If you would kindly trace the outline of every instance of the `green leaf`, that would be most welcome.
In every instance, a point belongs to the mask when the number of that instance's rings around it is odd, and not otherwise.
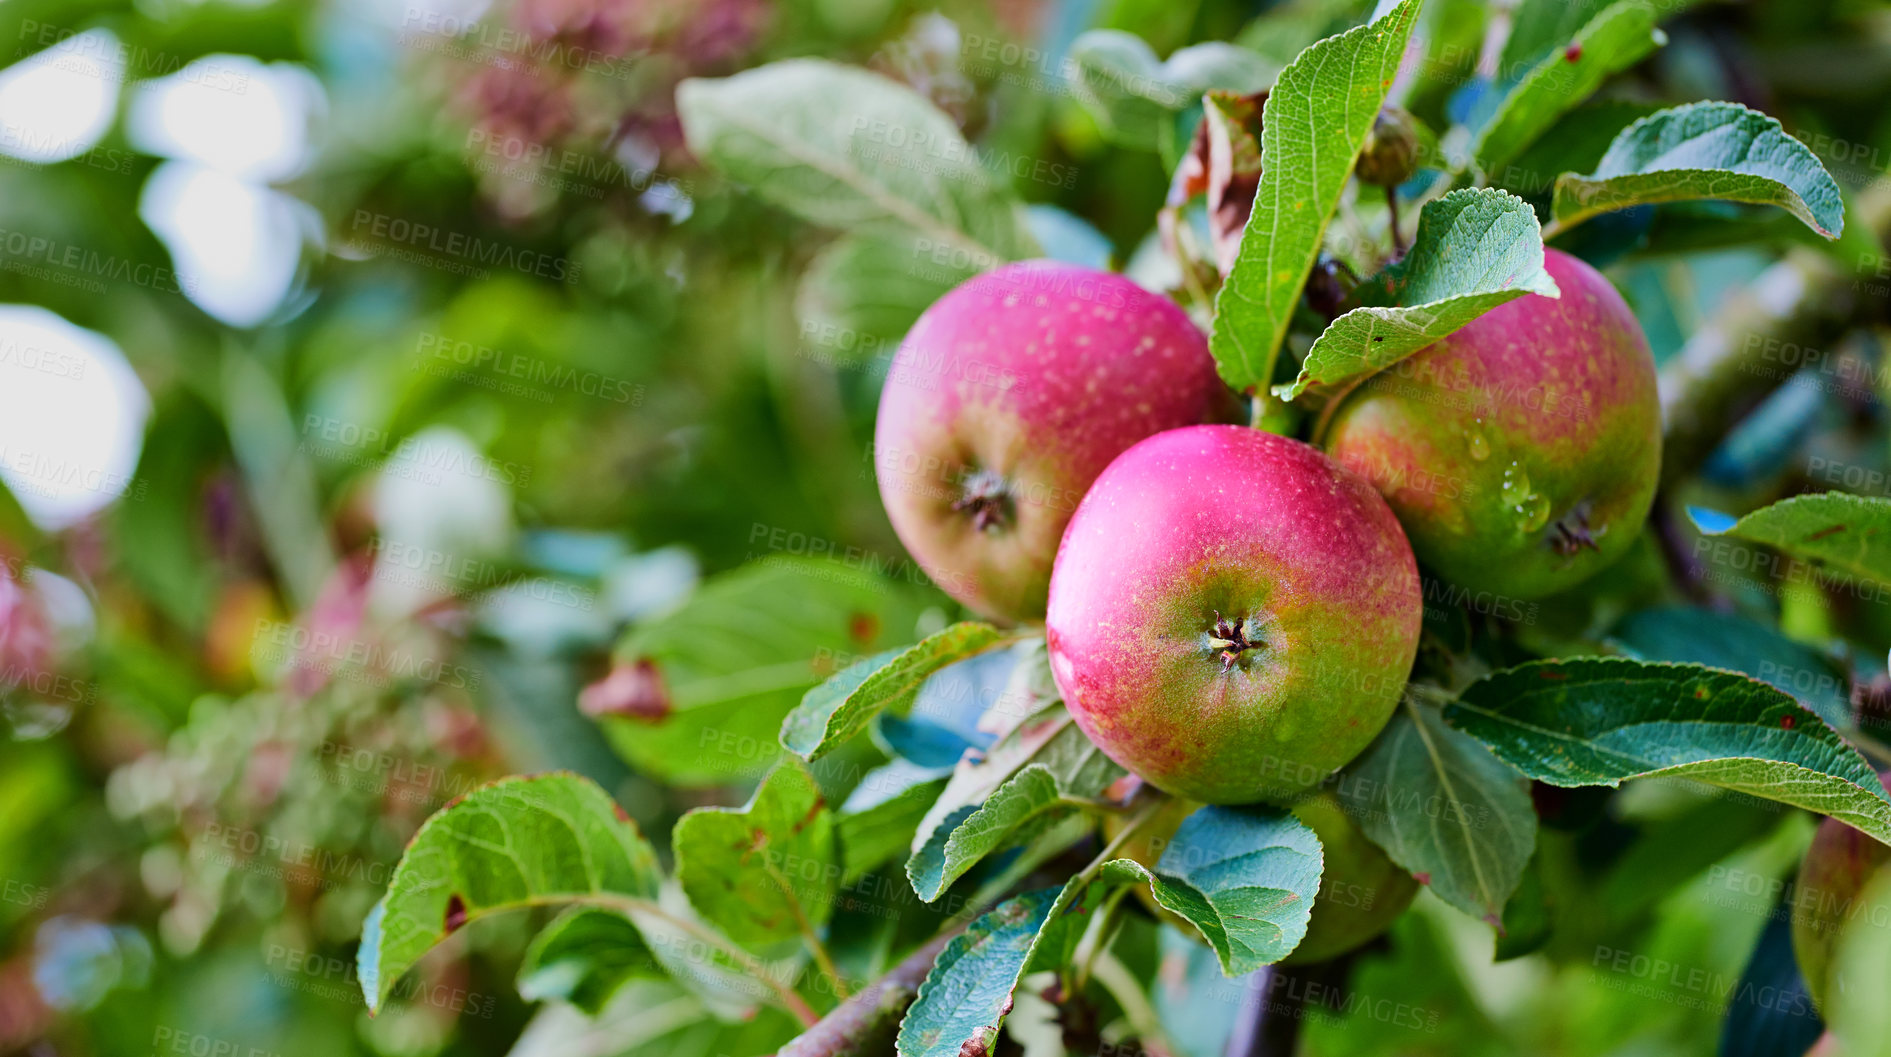
[[[1497,924],[1535,848],[1538,822],[1528,794],[1517,774],[1475,740],[1445,725],[1434,709],[1407,702],[1361,757],[1348,767],[1334,788],[1344,810],[1393,861],[1431,887],[1441,899],[1475,917]]]
[[[1237,43],[1278,64],[1286,65],[1307,48],[1321,39],[1353,27],[1372,7],[1361,0],[1284,0],[1270,6],[1263,17],[1253,18],[1234,38]]]
[[[1015,773],[976,809],[967,806],[952,813],[909,860],[905,869],[916,893],[928,903],[938,899],[950,885],[984,857],[1008,845],[1025,841],[1076,810],[1063,803],[1060,785],[1047,767],[1036,763]]]
[[[1521,199],[1497,189],[1461,189],[1425,204],[1411,251],[1377,281],[1358,288],[1367,304],[1335,319],[1310,349],[1298,377],[1291,384],[1274,387],[1275,394],[1290,401],[1312,387],[1335,388],[1354,383],[1390,366],[1459,329],[1491,309],[1529,293],[1560,298],[1560,291],[1545,269],[1540,227],[1532,208]]]
[[[1627,778],[1662,775],[1686,778],[1833,816],[1886,843],[1891,843],[1891,799],[1868,763],[1817,715],[1774,687],[1738,674],[1694,665],[1642,663],[1617,657],[1533,662],[1489,675],[1468,687],[1445,711],[1447,721],[1482,741],[1512,767],[1537,780],[1559,786],[1614,785]]]
[[[978,274],[981,268],[965,255],[938,252],[923,239],[904,233],[848,232],[824,247],[809,263],[797,287],[796,306],[803,354],[821,362],[844,363],[891,357],[908,330],[928,306],[962,282]]]
[[[1158,903],[1189,921],[1214,948],[1225,976],[1239,976],[1287,957],[1304,937],[1321,878],[1324,856],[1315,833],[1290,813],[1276,808],[1207,806],[1187,817],[1166,846],[1153,872],[1130,860],[1113,860],[1108,867],[1147,881]]]
[[[1690,516],[1704,534],[1726,536],[1771,546],[1804,560],[1817,563],[1830,572],[1880,583],[1891,580],[1891,500],[1830,492],[1792,497],[1735,520],[1700,508],[1690,508]]]
[[[797,761],[786,758],[766,777],[744,809],[698,808],[683,815],[672,836],[678,880],[696,911],[737,942],[754,948],[795,939],[818,929],[830,916],[840,876],[833,820],[810,773]]]
[[[1552,53],[1560,53],[1610,0],[1523,0],[1514,11],[1510,31],[1500,55],[1499,73],[1500,79],[1514,79]]]
[[[842,886],[849,885],[892,858],[907,854],[921,820],[946,785],[946,778],[934,770],[897,759],[868,773],[849,796],[840,813],[837,834],[843,856]]]
[[[621,663],[647,666],[657,700],[652,708],[627,716],[609,715],[598,718],[613,747],[640,771],[678,786],[713,786],[762,773],[779,755],[781,721],[807,691],[863,655],[912,642],[919,619],[937,598],[929,588],[896,580],[860,563],[783,556],[763,559],[710,579],[680,610],[632,630],[615,650]],[[753,545],[767,546],[771,537],[762,536]]]
[[[981,759],[962,761],[955,769],[947,785],[918,827],[912,850],[916,853],[953,816],[981,803],[1014,774],[1033,764],[1044,766],[1067,794],[1076,797],[1095,797],[1127,773],[1086,737],[1061,704],[1044,708],[1001,737]]]
[[[1085,32],[1071,43],[1068,60],[1076,75],[1070,82],[1074,94],[1114,143],[1154,151],[1177,114],[1200,101],[1202,94],[1215,90],[1249,93],[1265,89],[1280,71],[1278,66],[1249,49],[1221,42],[1202,43],[1176,51],[1167,62],[1159,62],[1150,46],[1134,34],[1115,29],[1096,29]]]
[[[1263,170],[1254,202],[1230,275],[1216,297],[1211,349],[1224,380],[1242,391],[1271,383],[1275,359],[1328,226],[1364,141],[1392,83],[1416,19],[1419,0],[1405,0],[1383,18],[1314,44],[1283,71],[1263,107],[1262,154]]]
[[[676,89],[677,106],[689,147],[698,158],[776,204],[812,222],[836,229],[901,232],[970,256],[983,267],[1036,255],[1037,249],[1024,227],[1018,201],[981,164],[950,118],[910,88],[869,71],[814,59],[794,59],[765,65],[722,79],[687,78]]]
[[[1493,952],[1493,960],[1499,962],[1526,956],[1539,950],[1548,942],[1554,932],[1555,920],[1541,876],[1540,856],[1533,856],[1525,868],[1513,893],[1505,904]]]
[[[1780,207],[1828,239],[1836,239],[1844,228],[1844,207],[1839,187],[1810,149],[1786,133],[1776,119],[1734,103],[1704,102],[1664,110],[1635,121],[1618,135],[1594,171],[1586,177],[1567,172],[1556,181],[1554,216],[1565,228],[1600,213],[1646,204],[1709,199]]]
[[[1480,172],[1493,174],[1555,124],[1562,114],[1586,100],[1610,75],[1632,66],[1666,40],[1656,28],[1656,9],[1645,0],[1620,0],[1596,13],[1564,48],[1550,50],[1510,85],[1492,118],[1478,131],[1471,153]]]
[[[1177,831],[1154,872],[1126,858],[1105,862],[1094,876],[1077,875],[1060,890],[1045,889],[1011,899],[977,920],[943,949],[901,1026],[897,1049],[901,1057],[958,1057],[962,1054],[989,1053],[1021,977],[1030,969],[1063,967],[1082,930],[1110,892],[1129,883],[1148,882],[1160,904],[1190,919],[1215,948],[1225,973],[1232,976],[1284,958],[1303,937],[1320,878],[1321,853],[1314,833],[1285,811],[1263,807],[1207,807],[1192,814]]]
[[[784,721],[779,735],[783,747],[807,760],[816,759],[865,730],[875,716],[888,709],[899,711],[909,707],[926,680],[944,667],[1011,641],[1011,635],[985,623],[965,622],[951,626],[902,651],[892,651],[861,660],[808,692]]]
[[[1045,926],[1071,897],[1071,886],[1038,890],[1010,899],[979,918],[943,949],[900,1026],[896,1049],[900,1057],[956,1057],[990,1053],[1002,1022],[1012,1003],[1012,994],[1031,959]]]
[[[1201,96],[1211,91],[1247,94],[1266,90],[1281,72],[1281,65],[1246,47],[1221,41],[1207,41],[1177,49],[1161,66],[1161,77],[1179,87],[1185,95],[1183,109],[1198,102]]]
[[[1725,613],[1694,606],[1673,606],[1640,611],[1624,619],[1608,637],[1628,655],[1640,660],[1689,663],[1742,672],[1791,694],[1837,729],[1853,725],[1845,675],[1815,649],[1785,637],[1776,626],[1731,613]]]
[[[635,924],[621,911],[577,906],[560,915],[534,938],[524,954],[517,984],[521,997],[533,1002],[556,997],[595,1016],[620,986],[633,977],[665,975]]]
[[[510,778],[477,789],[432,816],[415,834],[390,878],[388,891],[367,917],[357,955],[357,973],[370,1011],[377,1011],[396,982],[424,953],[459,928],[491,913],[534,906],[586,901],[595,897],[648,900],[655,898],[660,877],[654,851],[609,796],[591,781],[567,772]]]

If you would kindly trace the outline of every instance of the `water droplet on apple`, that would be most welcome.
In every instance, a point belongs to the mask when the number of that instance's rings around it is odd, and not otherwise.
[[[1489,457],[1491,450],[1488,440],[1481,430],[1474,428],[1467,432],[1466,438],[1471,459],[1482,462]]]
[[[1505,470],[1501,492],[1502,501],[1518,516],[1520,528],[1526,533],[1533,533],[1542,529],[1548,522],[1550,507],[1548,498],[1534,490],[1526,472],[1520,463],[1513,461]]]
[[[1525,501],[1520,511],[1523,517],[1522,525],[1526,533],[1534,533],[1543,529],[1549,521],[1551,506],[1548,497],[1533,492]]]

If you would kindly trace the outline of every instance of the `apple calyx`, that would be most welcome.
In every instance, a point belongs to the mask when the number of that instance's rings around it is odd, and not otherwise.
[[[962,483],[963,494],[951,504],[954,511],[970,514],[974,529],[980,533],[1006,527],[1014,518],[1010,485],[1002,476],[987,468],[966,473]]]
[[[1216,620],[1207,643],[1212,649],[1219,651],[1224,670],[1231,669],[1246,650],[1264,648],[1266,644],[1261,638],[1247,638],[1246,619],[1231,621],[1215,611]]]
[[[1600,550],[1592,534],[1587,515],[1587,503],[1579,505],[1568,514],[1554,522],[1551,546],[1561,556],[1571,556],[1583,549]]]

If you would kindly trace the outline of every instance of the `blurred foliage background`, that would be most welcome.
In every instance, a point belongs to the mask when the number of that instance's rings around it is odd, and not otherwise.
[[[513,979],[528,923],[495,921],[425,962],[393,1010],[368,1019],[353,980],[352,946],[405,840],[431,811],[483,779],[567,767],[601,781],[658,841],[682,809],[743,799],[745,775],[674,786],[625,762],[577,706],[621,635],[749,558],[828,552],[898,567],[902,553],[879,509],[867,447],[887,343],[821,341],[796,310],[804,273],[828,239],[693,164],[673,114],[677,81],[804,54],[855,63],[907,82],[945,108],[983,148],[1044,163],[1008,173],[1022,197],[1088,220],[1118,266],[1150,254],[1173,151],[1119,142],[1057,80],[1058,56],[1083,29],[1125,28],[1163,54],[1195,41],[1237,40],[1278,63],[1367,13],[1360,0],[1065,0],[919,5],[903,0],[259,0],[11,0],[0,9],[0,161],[0,704],[0,1050],[46,1054],[229,1053],[434,1055],[534,1052]],[[1662,786],[1631,796],[1556,805],[1539,856],[1540,883],[1561,914],[1542,954],[1492,965],[1489,932],[1427,900],[1359,970],[1362,990],[1394,1002],[1313,1019],[1308,1044],[1316,1053],[1710,1053],[1767,911],[1766,887],[1708,888],[1700,876],[1783,878],[1811,833],[1806,817]],[[1891,8],[1875,0],[1742,0],[1681,6],[1665,24],[1671,43],[1607,90],[1620,105],[1730,98],[1777,115],[1855,195],[1884,194],[1891,175]],[[1689,493],[1736,511],[1811,487],[1891,495],[1882,346],[1890,280],[1864,232],[1829,251],[1855,281],[1830,297],[1865,301],[1818,349],[1780,348],[1781,386],[1718,448]],[[1783,217],[1774,244],[1726,250],[1681,210],[1585,228],[1582,253],[1608,266],[1666,360],[1803,236]],[[1884,685],[1885,614],[1756,577],[1724,587],[1737,612],[1778,619],[1841,695]],[[1437,128],[1467,97],[1493,8],[1471,0],[1433,0],[1423,30],[1435,67],[1410,106]],[[1546,604],[1539,645],[1597,637],[1630,605],[1660,598],[1652,551],[1575,600]],[[1707,971],[1698,989],[1606,969],[1617,949]],[[937,623],[944,602],[916,587],[902,619]],[[774,631],[769,614],[729,627],[729,650]],[[1187,988],[1175,990],[1164,1017],[1192,1024]],[[1201,957],[1164,948],[1182,976]]]

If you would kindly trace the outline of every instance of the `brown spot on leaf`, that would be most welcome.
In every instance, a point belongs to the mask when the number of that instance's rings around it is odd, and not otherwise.
[[[1784,729],[1790,730],[1794,728],[1796,724],[1796,716],[1788,714],[1781,717],[1780,726]]]
[[[1811,534],[1806,537],[1807,542],[1815,541],[1845,531],[1847,527],[1843,524],[1836,524]]]
[[[1696,686],[1691,693],[1695,700],[1706,700],[1709,696],[1709,692],[1705,686]]]
[[[1580,43],[1572,43],[1564,50],[1564,58],[1566,62],[1573,63],[1577,62],[1581,59],[1583,52],[1582,47]]]
[[[850,616],[848,630],[850,638],[856,643],[864,646],[873,642],[878,638],[880,630],[880,622],[877,615],[869,612],[856,612]]]
[[[444,918],[444,929],[447,934],[452,934],[465,925],[468,917],[465,903],[460,893],[451,893],[447,902]]]
[[[1538,670],[1538,676],[1540,679],[1553,681],[1563,681],[1568,678],[1566,674],[1554,669],[1547,668]]]
[[[662,675],[655,663],[645,657],[633,662],[619,662],[601,679],[584,688],[579,695],[578,704],[582,712],[595,718],[610,716],[648,723],[659,723],[671,713],[672,705]]]
[[[1416,880],[1422,885],[1429,885],[1431,882],[1431,876],[1429,872],[1421,872],[1413,875]]]

